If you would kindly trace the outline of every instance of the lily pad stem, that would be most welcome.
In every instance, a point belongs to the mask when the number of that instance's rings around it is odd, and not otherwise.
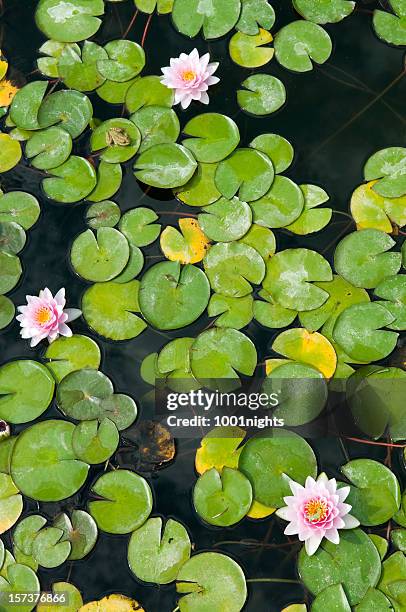
[[[131,20],[130,21],[128,26],[124,33],[123,32],[122,38],[125,39],[129,33],[134,24],[139,12],[138,8],[134,13],[134,14]]]
[[[141,42],[141,46],[144,47],[144,45],[148,31],[152,18],[153,13],[151,13],[148,17],[144,30]]]

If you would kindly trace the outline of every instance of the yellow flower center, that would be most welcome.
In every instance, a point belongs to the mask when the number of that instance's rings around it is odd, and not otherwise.
[[[312,522],[315,521],[323,520],[326,518],[328,510],[327,502],[324,500],[317,497],[311,499],[305,504],[304,509],[305,515],[308,520]]]
[[[189,82],[195,79],[196,75],[196,74],[194,71],[190,70],[182,73],[182,77],[184,81]]]
[[[51,311],[48,307],[42,306],[36,311],[35,315],[35,319],[38,324],[42,325],[48,323],[50,320],[52,315]]]

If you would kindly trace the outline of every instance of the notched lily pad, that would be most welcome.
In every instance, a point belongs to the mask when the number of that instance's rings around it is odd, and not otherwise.
[[[260,67],[268,63],[272,58],[274,54],[274,48],[264,46],[273,41],[273,36],[269,31],[259,28],[259,33],[252,35],[246,34],[240,31],[235,33],[230,40],[229,45],[229,50],[231,58],[235,63],[246,68],[255,68]]]
[[[322,64],[326,62],[330,56],[332,51],[332,43],[329,34],[320,26],[314,23],[302,20],[292,22],[285,26],[277,33],[274,43],[276,60],[284,67],[297,72],[305,72],[313,69],[312,61],[318,64]]]
[[[241,84],[245,89],[237,91],[237,100],[240,107],[245,111],[254,115],[262,116],[272,114],[281,108],[286,103],[286,90],[284,84],[277,78],[271,75],[265,74],[256,74],[249,77]]]
[[[124,269],[128,261],[130,253],[129,245],[125,236],[116,229],[108,227],[102,227],[97,230],[97,235],[90,229],[80,234],[73,242],[70,255],[73,268],[83,278],[89,281],[98,282],[108,281],[119,275]]]

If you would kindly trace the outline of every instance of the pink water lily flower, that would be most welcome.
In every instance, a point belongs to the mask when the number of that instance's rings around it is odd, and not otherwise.
[[[207,91],[210,86],[218,83],[220,78],[213,76],[218,67],[218,62],[209,63],[210,55],[208,52],[200,58],[196,48],[188,55],[183,53],[177,58],[170,58],[170,66],[161,69],[164,76],[161,78],[161,82],[169,88],[175,90],[175,104],[180,103],[183,109],[187,108],[193,100],[199,101],[205,104],[209,104],[209,97]]]
[[[79,317],[81,313],[80,309],[68,308],[65,309],[65,289],[61,288],[54,297],[48,288],[40,291],[39,296],[26,295],[27,305],[19,306],[18,310],[21,314],[16,317],[20,323],[21,329],[20,333],[22,338],[31,340],[30,346],[34,347],[46,337],[51,344],[60,334],[68,337],[72,336],[72,330],[65,324]]]
[[[300,541],[304,541],[307,554],[311,556],[315,553],[324,537],[334,544],[339,544],[339,529],[351,529],[357,527],[360,523],[356,518],[349,514],[353,506],[344,502],[350,491],[350,486],[345,486],[338,489],[336,479],[328,479],[325,473],[321,473],[316,482],[310,475],[306,480],[304,487],[293,480],[288,481],[293,495],[283,498],[287,506],[277,510],[276,515],[289,522],[284,532],[287,535],[298,535]]]

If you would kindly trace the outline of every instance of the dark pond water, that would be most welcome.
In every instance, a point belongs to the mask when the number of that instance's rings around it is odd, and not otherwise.
[[[298,183],[310,182],[322,185],[330,193],[332,207],[338,211],[348,211],[351,192],[362,180],[362,168],[367,158],[379,148],[405,145],[405,119],[406,79],[400,80],[384,94],[380,95],[403,69],[403,51],[379,42],[372,31],[371,10],[380,3],[364,0],[349,19],[327,28],[334,42],[334,51],[328,63],[306,74],[289,73],[274,61],[260,70],[276,75],[284,82],[288,95],[287,104],[279,112],[264,119],[250,117],[240,112],[236,104],[235,91],[248,73],[230,62],[226,40],[207,43],[200,39],[191,41],[175,32],[168,17],[153,17],[145,46],[147,63],[144,74],[159,74],[170,58],[196,46],[202,53],[209,49],[213,60],[220,61],[219,75],[223,83],[212,90],[210,110],[227,114],[238,122],[244,147],[258,134],[269,131],[281,134],[292,142],[296,153],[295,162],[286,174]],[[178,441],[176,460],[167,468],[149,476],[155,497],[154,512],[181,520],[188,528],[196,550],[221,550],[234,557],[243,567],[247,577],[295,578],[297,546],[277,548],[278,544],[286,543],[281,524],[273,519],[256,522],[246,520],[231,529],[214,529],[200,524],[191,504],[191,491],[196,478],[194,470],[194,442]],[[22,165],[0,178],[4,190],[21,189],[36,194],[43,208],[40,220],[28,234],[28,243],[22,254],[24,272],[21,282],[10,296],[17,305],[24,303],[26,294],[35,294],[46,285],[54,292],[65,285],[70,306],[78,306],[86,284],[73,273],[68,262],[69,246],[76,235],[85,229],[84,216],[87,204],[59,205],[48,201],[40,191],[41,174]],[[169,612],[177,606],[174,585],[160,588],[138,583],[131,574],[126,562],[127,538],[101,535],[95,549],[87,559],[50,571],[40,570],[41,584],[47,589],[54,581],[70,579],[83,593],[86,602],[111,592],[119,592],[137,598],[149,612]],[[195,335],[209,323],[204,317],[194,325],[169,334],[162,334],[150,329],[134,340],[123,343],[111,343],[96,338],[103,352],[101,370],[112,378],[118,391],[132,395],[140,404],[143,417],[148,415],[150,405],[141,398],[151,389],[140,379],[139,364],[148,353],[160,349],[171,337]],[[25,76],[35,71],[37,51],[44,39],[33,23],[36,0],[0,0],[3,10],[0,25],[0,44],[13,67]],[[169,193],[150,191],[146,193],[134,179],[130,164],[126,168],[123,184],[115,199],[124,211],[141,203],[158,211],[162,224],[176,225],[176,218],[170,212],[188,209],[179,205]],[[289,603],[303,601],[303,587],[284,584],[256,584],[250,586],[246,611],[276,612]],[[328,229],[315,237],[293,237],[277,231],[278,249],[301,246],[317,249],[330,260],[340,237],[351,230],[349,218],[337,213]],[[106,3],[105,23],[94,40],[101,43],[120,37],[133,15],[133,4],[129,1],[121,4]],[[30,349],[27,343],[19,339],[18,324],[14,323],[0,334],[0,362],[23,357],[41,359],[42,348]],[[322,468],[332,476],[339,476],[339,466],[347,460],[338,440],[319,439],[312,442]],[[278,330],[265,330],[252,323],[245,331],[256,343],[260,362],[271,354],[270,347]],[[56,504],[41,504],[40,511],[52,517],[63,508],[85,507],[90,484],[98,469],[94,468],[85,489],[72,499]],[[350,457],[373,457],[384,459],[386,451],[350,442],[346,444]],[[274,0],[278,21],[274,30],[296,18],[288,0]],[[122,109],[102,104],[92,95],[96,117],[103,119],[120,113]],[[140,42],[147,17],[140,14],[128,38]],[[186,112],[180,112],[181,123],[205,109],[200,106],[193,106]],[[93,336],[81,318],[73,324],[73,331]],[[157,261],[158,248],[146,248],[147,266]],[[244,546],[235,542],[249,539],[256,541],[258,546]],[[403,468],[394,457],[394,466],[399,476],[404,477]],[[25,512],[36,511],[36,503],[26,503]],[[86,135],[78,144],[78,151],[85,152]]]

